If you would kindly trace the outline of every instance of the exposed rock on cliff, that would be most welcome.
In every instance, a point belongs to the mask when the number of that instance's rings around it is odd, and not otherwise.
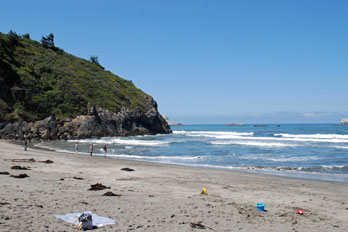
[[[101,109],[95,110],[94,107],[93,114],[87,115],[82,115],[78,116],[73,119],[66,119],[62,121],[58,120],[53,116],[34,122],[16,121],[11,123],[9,122],[0,122],[0,138],[19,139],[27,138],[31,140],[52,139],[77,139],[112,136],[125,136],[151,134],[166,133],[171,133],[171,129],[165,122],[162,116],[154,109],[145,113],[130,111],[123,107],[120,112],[116,113]]]

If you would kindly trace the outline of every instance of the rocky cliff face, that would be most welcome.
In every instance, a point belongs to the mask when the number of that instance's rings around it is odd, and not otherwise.
[[[95,107],[91,106],[86,115],[81,115],[71,119],[60,120],[55,118],[55,116],[51,116],[39,121],[29,123],[24,121],[6,122],[0,122],[0,138],[13,139],[21,139],[26,138],[30,140],[39,140],[46,139],[50,140],[59,139],[77,139],[101,137],[114,136],[126,136],[165,133],[170,133],[172,132],[166,121],[162,117],[157,110],[157,103],[149,96],[147,96],[147,100],[152,107],[145,113],[138,111],[132,111],[123,107],[119,112],[112,112],[100,108],[96,109]]]

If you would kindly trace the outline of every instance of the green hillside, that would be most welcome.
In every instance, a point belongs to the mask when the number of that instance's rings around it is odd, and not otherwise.
[[[148,107],[145,100],[146,94],[136,88],[132,82],[121,78],[108,71],[105,71],[101,65],[69,54],[54,46],[44,46],[39,42],[30,39],[28,34],[21,37],[12,31],[8,34],[0,33],[0,121],[9,121],[16,120],[35,121],[53,115],[61,119],[70,118],[87,113],[87,106],[94,106],[109,110],[117,113],[123,106],[129,109],[135,109],[145,112]]]

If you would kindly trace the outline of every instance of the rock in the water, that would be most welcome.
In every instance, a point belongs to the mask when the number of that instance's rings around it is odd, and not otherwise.
[[[183,124],[182,123],[174,122],[170,120],[169,119],[167,116],[163,116],[163,117],[170,127],[171,126],[183,126]]]
[[[348,118],[345,118],[341,120],[341,125],[348,125]]]

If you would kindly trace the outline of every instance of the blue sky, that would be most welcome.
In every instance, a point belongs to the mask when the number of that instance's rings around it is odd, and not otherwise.
[[[348,115],[348,1],[292,0],[273,0],[207,1],[201,0],[151,1],[86,1],[30,1],[2,0],[0,11],[0,31],[6,33],[11,30],[21,34],[30,33],[32,39],[40,40],[42,35],[54,33],[56,46],[63,48],[66,52],[88,59],[92,55],[97,55],[101,64],[108,70],[126,79],[132,80],[139,88],[153,96],[158,103],[160,112],[174,121],[186,123],[227,123],[232,122],[255,123],[282,123],[337,122]]]

